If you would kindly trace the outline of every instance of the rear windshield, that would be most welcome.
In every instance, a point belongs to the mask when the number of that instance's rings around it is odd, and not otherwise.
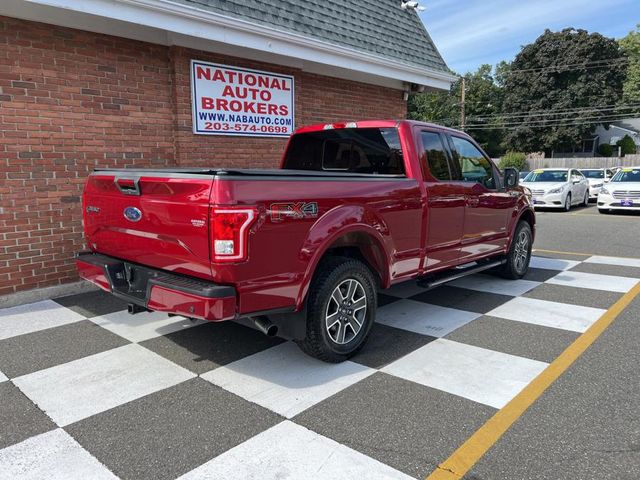
[[[604,178],[604,170],[580,170],[583,175],[588,178],[595,179],[600,179]]]
[[[623,169],[618,172],[614,176],[611,181],[614,182],[636,182],[640,183],[640,169]]]
[[[388,174],[401,175],[405,174],[403,155],[397,128],[363,128],[351,129],[347,128],[326,130],[299,134],[293,136],[285,156],[284,169],[345,172],[376,174]]]
[[[550,170],[546,171],[531,171],[523,181],[526,182],[567,182],[567,170]]]

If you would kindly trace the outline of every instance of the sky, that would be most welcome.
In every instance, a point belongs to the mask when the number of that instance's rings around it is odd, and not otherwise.
[[[486,63],[494,65],[503,60],[511,61],[524,45],[531,43],[547,28],[556,31],[568,27],[580,28],[614,38],[623,37],[640,22],[640,0],[421,0],[419,4],[427,9],[419,14],[441,54],[450,68],[460,74],[474,71],[481,65]]]

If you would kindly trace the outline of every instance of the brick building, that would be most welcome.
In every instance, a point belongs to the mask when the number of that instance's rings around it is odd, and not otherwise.
[[[31,289],[41,289],[76,281],[73,253],[83,248],[81,194],[85,177],[96,167],[151,167],[199,165],[271,167],[277,165],[289,132],[276,136],[199,134],[194,128],[194,105],[201,105],[192,88],[192,61],[209,62],[246,72],[253,70],[291,80],[291,128],[305,124],[356,119],[405,117],[407,92],[425,89],[447,89],[453,78],[413,8],[402,8],[402,0],[350,2],[335,0],[172,0],[2,0],[0,8],[0,297]]]

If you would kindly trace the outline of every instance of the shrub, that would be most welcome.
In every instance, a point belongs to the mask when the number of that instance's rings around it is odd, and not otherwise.
[[[621,155],[623,156],[627,154],[636,154],[636,146],[634,141],[629,135],[625,135],[622,139],[617,142],[617,145],[621,147]]]
[[[515,168],[520,171],[524,171],[528,169],[528,165],[525,153],[519,152],[510,151],[503,155],[500,161],[500,168],[502,169],[510,167]]]
[[[601,144],[598,149],[598,153],[602,156],[607,157],[612,157],[614,153],[614,150],[612,145],[608,144]]]

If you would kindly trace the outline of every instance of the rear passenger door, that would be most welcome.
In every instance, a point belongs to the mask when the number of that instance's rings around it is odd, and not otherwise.
[[[501,185],[501,180],[498,170],[491,160],[473,143],[467,138],[452,134],[448,136],[452,151],[452,177],[465,186],[465,207],[464,234],[460,251],[462,260],[469,261],[492,252],[498,252],[506,249],[509,236],[509,225],[519,196],[504,190]]]
[[[419,129],[418,136],[420,142],[421,162],[425,189],[427,194],[425,243],[426,255],[424,268],[429,269],[444,267],[458,262],[460,245],[463,234],[465,199],[465,187],[458,182],[453,182],[450,167],[450,157],[446,137],[441,133],[435,130]]]

